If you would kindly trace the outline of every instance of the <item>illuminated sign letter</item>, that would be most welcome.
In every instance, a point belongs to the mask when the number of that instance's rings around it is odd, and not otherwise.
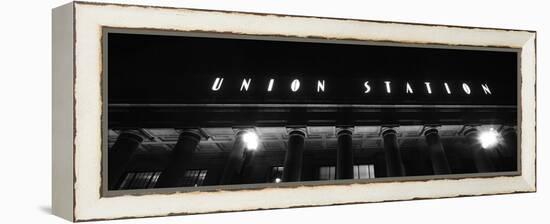
[[[451,94],[451,92],[449,87],[447,83],[444,83],[444,84],[447,94]]]
[[[298,79],[294,79],[291,84],[291,90],[294,92],[298,91],[300,87],[300,81]]]
[[[389,81],[384,81],[385,85],[386,85],[386,89],[387,93],[391,93],[390,83],[392,82]]]
[[[371,89],[370,84],[369,86],[368,81],[366,81],[365,83],[364,81],[364,86],[366,89],[364,93],[369,93]]]
[[[464,84],[463,82],[462,87],[465,93],[469,95],[471,92],[470,88],[465,82]]]
[[[221,78],[217,77],[214,82],[212,88],[213,91],[218,91],[220,89],[223,82],[223,78]]]
[[[411,93],[412,95],[413,91],[409,83],[407,81],[406,86],[406,93]]]
[[[245,79],[244,78],[241,86],[240,91],[243,91],[244,88],[245,91],[249,91],[248,90],[251,80],[249,77],[248,81]]]
[[[486,94],[490,95],[492,94],[487,84],[483,84],[481,85],[485,94],[488,95]]]
[[[268,86],[268,87],[267,91],[270,92],[271,92],[273,87],[274,81],[274,79],[270,79]]]
[[[431,82],[425,82],[426,87],[428,94],[432,94],[430,83]]]
[[[318,92],[322,91],[323,93],[325,90],[325,80],[318,80],[317,91]]]

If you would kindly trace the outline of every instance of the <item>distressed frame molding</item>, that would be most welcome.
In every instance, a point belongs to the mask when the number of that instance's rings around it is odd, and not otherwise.
[[[144,6],[73,2],[53,10],[53,164],[53,213],[72,221],[80,221],[220,212],[358,203],[498,194],[536,191],[536,101],[535,97],[536,75],[536,32],[531,31],[399,23],[344,19],[247,13]],[[314,38],[408,44],[419,44],[468,47],[494,47],[520,50],[520,74],[518,82],[519,105],[518,122],[518,132],[521,155],[521,174],[516,176],[478,177],[455,179],[444,179],[342,184],[317,186],[299,186],[295,187],[187,192],[176,192],[168,194],[125,195],[105,198],[101,193],[102,153],[102,69],[102,32],[105,27],[162,30],[177,32],[207,32],[300,38]]]

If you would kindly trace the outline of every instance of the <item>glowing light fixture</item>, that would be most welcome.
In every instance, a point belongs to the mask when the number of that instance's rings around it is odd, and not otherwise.
[[[281,178],[276,178],[275,181],[275,183],[280,183],[282,181]]]
[[[252,150],[256,150],[258,146],[258,137],[256,133],[252,132],[246,132],[242,137],[244,142],[245,142],[247,149]]]
[[[481,132],[479,136],[479,140],[480,142],[482,147],[486,149],[494,146],[498,144],[500,135],[499,137],[499,133],[492,128],[490,130]]]

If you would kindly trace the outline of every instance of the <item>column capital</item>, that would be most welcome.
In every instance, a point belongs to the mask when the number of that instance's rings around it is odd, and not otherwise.
[[[479,125],[465,125],[461,132],[462,135],[467,136],[472,135],[478,133],[479,129]]]
[[[351,135],[353,134],[355,129],[354,127],[343,126],[341,127],[336,127],[335,132],[336,130],[336,136],[345,135]]]
[[[380,133],[383,137],[384,136],[387,134],[394,133],[392,134],[397,134],[397,133],[399,130],[399,126],[382,126],[380,129]]]
[[[122,129],[124,130],[119,130],[119,134],[117,138],[124,137],[134,140],[140,143],[147,137],[142,134],[139,130],[129,129]]]
[[[306,127],[286,127],[286,134],[289,135],[295,135],[293,134],[303,135],[305,137],[307,136],[307,132]]]
[[[254,127],[234,127],[232,128],[235,135],[236,136],[242,135],[243,134],[247,132],[250,132],[257,133]]]
[[[431,134],[438,134],[441,128],[441,125],[425,125],[423,128],[422,133],[420,134],[427,136]]]
[[[209,137],[198,129],[194,129],[190,128],[188,129],[176,129],[176,133],[177,131],[179,135],[179,139],[187,137],[190,137],[198,141],[202,139],[205,139]]]

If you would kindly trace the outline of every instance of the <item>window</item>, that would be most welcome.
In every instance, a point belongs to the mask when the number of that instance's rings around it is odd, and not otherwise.
[[[284,167],[280,166],[275,166],[277,167],[272,167],[271,172],[270,178],[270,182],[274,183],[278,183],[282,181],[283,171],[284,171]]]
[[[366,179],[375,178],[374,168],[374,164],[366,164],[362,165],[355,165],[354,168],[354,179]],[[319,167],[319,180],[334,180],[335,178],[335,173],[336,169],[335,166],[323,166]]]
[[[319,169],[319,180],[334,180],[335,178],[335,166],[321,166]]]
[[[354,168],[354,179],[366,179],[375,178],[374,167],[374,165],[372,164],[365,164],[363,165],[355,165]]]
[[[198,186],[202,186],[203,182],[204,181],[207,174],[207,170],[205,169],[201,170],[187,170],[185,173],[182,185],[185,186],[192,186],[196,187]]]
[[[119,189],[139,189],[154,188],[158,179],[162,172],[128,172],[119,187]]]

